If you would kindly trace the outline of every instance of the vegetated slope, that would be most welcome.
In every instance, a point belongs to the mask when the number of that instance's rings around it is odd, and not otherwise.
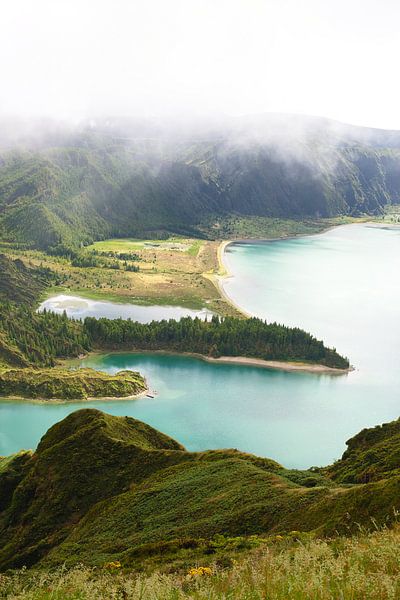
[[[21,369],[6,368],[0,371],[0,396],[48,399],[63,399],[68,400],[77,399],[119,397],[133,396],[145,391],[146,387],[144,379],[138,372],[128,371],[120,371],[113,375],[101,372],[88,368],[71,370],[59,368],[43,369],[31,369],[27,368]]]
[[[273,461],[230,450],[189,453],[175,441],[140,422],[127,417],[113,417],[96,410],[86,409],[71,414],[47,432],[34,454],[8,460],[0,475],[8,484],[0,517],[0,568],[17,567],[38,562],[49,564],[84,562],[90,564],[101,564],[105,561],[118,559],[126,565],[139,564],[141,557],[162,552],[174,541],[175,550],[194,547],[217,534],[236,536],[285,532],[295,530],[321,533],[349,532],[360,524],[368,526],[373,518],[379,523],[389,522],[398,506],[399,474],[371,483],[344,487],[317,473],[287,471]],[[294,482],[307,476],[309,487]]]
[[[43,138],[40,145],[27,141],[24,147],[3,148],[0,165],[0,229],[4,238],[58,251],[66,247],[109,236],[138,236],[155,237],[170,232],[200,234],[201,226],[232,214],[299,218],[307,216],[324,217],[339,215],[379,214],[386,204],[400,201],[400,137],[399,133],[346,126],[325,119],[269,115],[254,120],[230,121],[218,127],[163,129],[152,125],[113,121],[55,137]]]
[[[53,366],[58,358],[76,357],[90,349],[90,343],[80,323],[68,319],[66,315],[58,315],[53,313],[37,314],[28,305],[18,305],[11,303],[2,303],[0,307],[0,362],[12,365],[24,367],[32,365],[43,366]]]
[[[88,340],[79,325],[68,320],[66,316],[60,316],[50,313],[38,315],[33,310],[32,305],[42,291],[51,283],[56,283],[56,277],[46,269],[28,268],[19,260],[14,261],[4,255],[0,255],[0,364],[4,363],[17,366],[27,366],[31,364],[37,364],[43,366],[53,366],[56,357],[76,356],[90,347]]]
[[[87,409],[75,412],[49,430],[40,443],[31,461],[31,467],[15,489],[11,502],[0,518],[1,528],[0,559],[4,565],[18,565],[34,563],[52,547],[63,540],[73,525],[80,520],[90,507],[103,499],[128,490],[131,485],[137,484],[159,469],[179,462],[185,458],[185,452],[178,443],[148,426],[129,418],[112,417],[95,410]]]
[[[400,473],[400,419],[374,428],[365,429],[346,442],[348,447],[341,460],[337,462],[326,470],[328,476],[341,483],[366,483],[372,481],[377,481]]]
[[[334,598],[344,600],[394,600],[400,596],[400,527],[368,533],[362,532],[355,536],[316,540],[310,535],[293,532],[287,535],[264,538],[232,538],[221,536],[199,545],[197,549],[187,544],[172,563],[164,556],[148,557],[144,573],[116,562],[100,568],[80,564],[69,569],[62,566],[57,569],[40,568],[7,573],[0,578],[0,597],[16,600],[53,600],[54,596],[64,599],[99,600],[122,597],[128,600],[143,598],[150,600],[172,599],[177,600],[226,600],[262,599],[275,600],[330,600]]]
[[[0,254],[0,302],[8,301],[18,303],[33,303],[43,290],[50,284],[55,282],[55,276],[47,269],[31,269],[27,268],[21,260],[12,260],[3,254]]]

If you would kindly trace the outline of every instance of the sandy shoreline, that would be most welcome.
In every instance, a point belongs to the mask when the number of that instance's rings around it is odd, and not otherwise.
[[[207,278],[213,283],[222,299],[224,300],[232,307],[242,315],[247,318],[252,317],[252,315],[234,302],[225,291],[222,282],[225,279],[231,276],[226,267],[223,260],[224,253],[227,246],[238,240],[229,240],[227,241],[222,241],[219,245],[217,251],[218,270],[217,273],[203,273],[203,277]]]
[[[347,369],[342,369],[330,367],[316,363],[312,363],[289,361],[267,360],[252,357],[234,356],[222,356],[218,358],[211,357],[199,353],[189,352],[177,352],[166,350],[145,350],[135,349],[113,350],[103,350],[90,351],[85,358],[118,354],[150,354],[155,355],[178,356],[193,358],[206,362],[220,364],[226,364],[242,366],[250,366],[283,371],[300,371],[319,374],[341,375],[346,374],[354,370],[351,366]],[[62,364],[77,364],[80,359],[65,359]],[[148,390],[144,393],[148,394]]]
[[[238,243],[247,244],[251,244],[259,242],[276,242],[304,237],[308,237],[312,236],[321,235],[340,227],[351,225],[351,224],[345,224],[331,225],[319,232],[305,234],[303,233],[271,238],[247,238],[231,240],[225,240],[220,243],[217,252],[217,257],[219,268],[217,274],[209,275],[208,277],[216,286],[220,294],[226,302],[227,302],[247,318],[254,316],[235,303],[226,292],[223,285],[223,281],[233,276],[229,271],[224,261],[224,254],[227,247],[232,244]],[[365,224],[369,224],[368,220]]]
[[[314,364],[286,361],[266,360],[247,357],[236,357],[224,356],[217,358],[202,356],[202,359],[208,362],[213,362],[227,364],[235,364],[253,366],[271,369],[287,371],[303,371],[315,373],[338,375],[346,374],[354,369],[352,368],[344,369],[334,368],[319,364]]]

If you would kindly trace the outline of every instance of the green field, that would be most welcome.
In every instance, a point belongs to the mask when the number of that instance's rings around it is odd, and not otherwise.
[[[127,238],[111,239],[95,242],[91,245],[87,247],[87,250],[95,250],[99,252],[112,252],[119,253],[130,252],[138,250],[165,250],[183,252],[190,254],[192,256],[196,256],[202,244],[202,240],[198,240],[178,237],[170,237],[164,240],[159,240]]]

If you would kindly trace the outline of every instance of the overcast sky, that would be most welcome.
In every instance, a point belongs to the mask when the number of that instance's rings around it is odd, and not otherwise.
[[[0,14],[0,113],[26,116],[37,115],[76,119],[87,116],[107,114],[149,116],[191,114],[203,115],[219,113],[235,115],[269,112],[291,112],[325,116],[356,124],[400,129],[400,84],[399,69],[400,47],[400,0],[2,0]]]

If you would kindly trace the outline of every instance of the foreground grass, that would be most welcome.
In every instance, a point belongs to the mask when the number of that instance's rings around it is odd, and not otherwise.
[[[400,592],[400,529],[396,528],[350,538],[341,537],[327,541],[315,540],[296,542],[284,538],[271,545],[250,552],[244,557],[231,557],[229,567],[223,567],[215,563],[203,570],[196,565],[184,572],[142,574],[122,572],[117,562],[102,569],[93,569],[82,565],[69,570],[62,568],[52,572],[23,570],[0,576],[0,598],[11,600],[110,600],[179,600],[183,599],[202,600],[305,600],[352,599],[374,600],[399,599]]]

